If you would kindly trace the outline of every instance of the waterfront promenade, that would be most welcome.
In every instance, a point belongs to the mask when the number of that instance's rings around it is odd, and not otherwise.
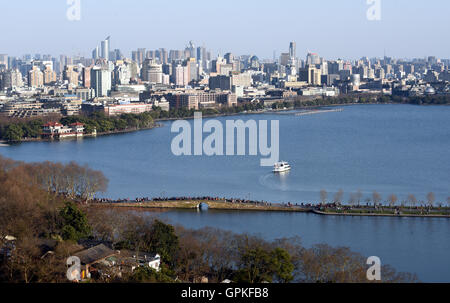
[[[370,205],[356,205],[352,206],[332,203],[328,204],[283,203],[281,204],[262,201],[256,201],[236,199],[230,199],[207,197],[175,197],[173,198],[138,198],[134,200],[125,199],[115,201],[108,199],[95,199],[91,204],[98,207],[125,208],[156,209],[205,209],[218,210],[241,211],[265,211],[288,212],[300,212],[309,213],[326,216],[361,216],[384,217],[418,217],[441,218],[450,218],[450,207],[412,206],[390,206],[382,205],[378,206]]]

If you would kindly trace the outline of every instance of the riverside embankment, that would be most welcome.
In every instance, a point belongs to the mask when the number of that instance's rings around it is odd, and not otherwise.
[[[361,206],[357,207],[345,206],[338,206],[331,204],[327,205],[295,204],[281,204],[265,202],[251,201],[245,201],[233,202],[233,200],[204,200],[206,199],[192,200],[175,199],[163,201],[158,200],[148,201],[134,201],[118,202],[112,201],[102,202],[96,201],[90,205],[98,207],[120,208],[155,209],[200,209],[205,208],[213,210],[242,211],[284,212],[297,212],[310,213],[325,216],[357,216],[380,217],[409,217],[432,218],[450,218],[450,208],[438,207],[381,207]]]

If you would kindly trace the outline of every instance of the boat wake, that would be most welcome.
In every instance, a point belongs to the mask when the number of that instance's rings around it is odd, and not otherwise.
[[[263,186],[267,188],[272,190],[283,191],[291,191],[287,182],[288,177],[289,173],[287,171],[286,173],[276,174],[272,174],[274,173],[264,175],[259,178],[259,183]]]

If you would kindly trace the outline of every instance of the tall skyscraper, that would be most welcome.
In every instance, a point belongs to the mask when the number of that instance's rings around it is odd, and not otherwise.
[[[101,42],[101,58],[108,60],[109,60],[110,48],[110,39],[109,35],[106,39]]]
[[[295,42],[291,42],[290,44],[289,51],[289,55],[291,60],[295,60],[297,56],[296,49],[296,44]]]
[[[101,67],[95,66],[97,67],[92,68],[91,73],[91,88],[93,88],[95,92],[95,97],[104,97],[109,95],[111,90],[112,83],[111,78],[111,74],[109,70]]]

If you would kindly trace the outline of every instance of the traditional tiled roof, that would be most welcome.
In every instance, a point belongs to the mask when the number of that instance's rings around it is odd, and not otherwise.
[[[82,264],[91,264],[104,259],[108,257],[112,256],[116,254],[115,251],[114,251],[102,244],[99,245],[91,248],[80,252],[76,254],[74,255],[78,257],[79,257]]]
[[[57,122],[50,122],[46,124],[45,123],[44,127],[50,127],[63,126],[63,125]]]

